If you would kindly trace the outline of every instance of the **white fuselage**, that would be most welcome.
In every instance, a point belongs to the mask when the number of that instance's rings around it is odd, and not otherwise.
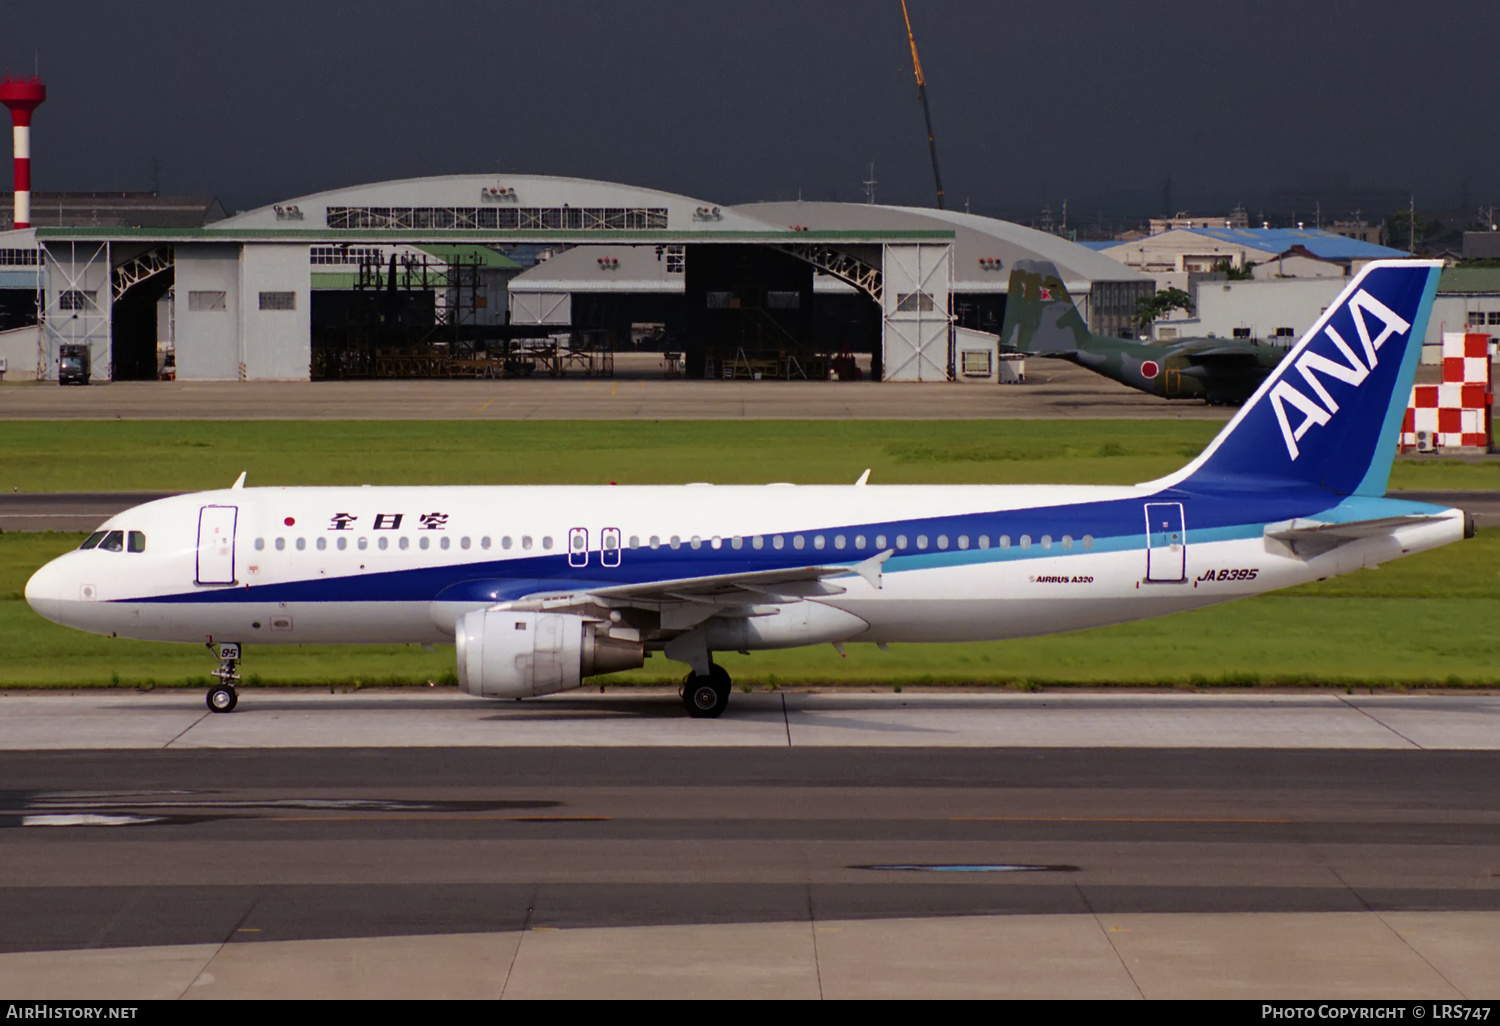
[[[830,593],[809,593],[793,627],[735,637],[735,648],[766,648],[826,641],[933,642],[998,639],[1065,631],[1180,611],[1324,578],[1462,538],[1463,513],[1427,506],[1432,519],[1310,557],[1264,536],[1267,523],[1320,513],[1315,508],[1262,510],[1139,487],[991,486],[687,486],[256,488],[197,493],[151,502],[117,515],[99,529],[143,535],[138,552],[97,547],[68,553],[39,570],[27,586],[27,599],[43,616],[68,626],[120,637],[182,642],[233,641],[249,644],[451,642],[459,616],[497,603],[638,582],[689,579],[804,565],[855,564],[889,550],[882,577],[838,576]],[[1147,534],[1146,505],[1180,509],[1164,534]],[[1369,498],[1364,506],[1408,510],[1416,504]],[[204,535],[211,521],[227,525],[228,539]],[[658,631],[646,644],[658,648],[671,631]]]

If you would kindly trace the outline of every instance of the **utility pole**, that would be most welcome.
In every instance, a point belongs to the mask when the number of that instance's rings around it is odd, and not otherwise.
[[[935,140],[925,88],[925,80],[920,62],[905,0],[901,0],[903,16],[908,34],[920,102],[922,106],[927,130],[927,135],[936,188],[937,208],[944,209],[944,193],[939,168]]]
[[[1410,198],[1408,231],[1409,237],[1409,256],[1414,256],[1415,244],[1415,217],[1414,194],[1413,192]]]

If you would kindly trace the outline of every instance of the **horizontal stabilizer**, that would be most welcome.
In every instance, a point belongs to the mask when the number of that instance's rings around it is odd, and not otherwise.
[[[1286,543],[1296,555],[1305,558],[1312,558],[1352,541],[1389,534],[1399,528],[1435,522],[1446,518],[1440,514],[1410,514],[1364,520],[1334,523],[1301,519],[1267,525],[1263,532],[1266,538]]]

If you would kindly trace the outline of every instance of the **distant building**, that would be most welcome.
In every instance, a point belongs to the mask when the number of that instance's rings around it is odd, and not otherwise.
[[[1485,232],[1467,232],[1463,233],[1462,255],[1464,260],[1491,259],[1500,259],[1500,231],[1492,230]]]
[[[1500,267],[1449,267],[1442,271],[1424,344],[1430,347],[1441,346],[1443,332],[1462,331],[1487,334],[1493,338],[1500,337]]]
[[[1289,346],[1295,344],[1334,300],[1346,284],[1343,278],[1316,277],[1312,278],[1269,280],[1202,280],[1195,282],[1193,315],[1156,322],[1154,334],[1158,340],[1173,340],[1188,337],[1210,337],[1265,341],[1275,345]]]
[[[1236,207],[1228,215],[1208,216],[1190,216],[1185,213],[1180,213],[1170,218],[1149,218],[1149,234],[1153,235],[1175,229],[1216,228],[1248,228],[1248,213],[1243,207]]]
[[[165,196],[148,192],[32,192],[31,217],[33,227],[191,228],[204,226],[224,219],[228,215],[216,197],[203,195]],[[0,231],[13,229],[13,192],[2,192],[0,196]]]
[[[1380,223],[1372,225],[1362,219],[1352,221],[1336,221],[1325,229],[1333,234],[1371,244],[1382,246],[1386,246],[1386,236],[1384,224]]]
[[[1194,228],[1176,228],[1140,239],[1097,248],[1103,254],[1156,279],[1158,288],[1188,288],[1190,274],[1228,269],[1240,271],[1250,267],[1257,277],[1343,277],[1372,259],[1405,256],[1403,252],[1319,229]]]

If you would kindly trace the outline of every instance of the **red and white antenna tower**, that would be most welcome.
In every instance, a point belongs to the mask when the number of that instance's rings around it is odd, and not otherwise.
[[[13,123],[14,171],[14,228],[30,228],[31,169],[30,164],[30,129],[32,112],[47,99],[45,86],[38,76],[25,77],[6,75],[0,82],[0,101],[10,110]]]

